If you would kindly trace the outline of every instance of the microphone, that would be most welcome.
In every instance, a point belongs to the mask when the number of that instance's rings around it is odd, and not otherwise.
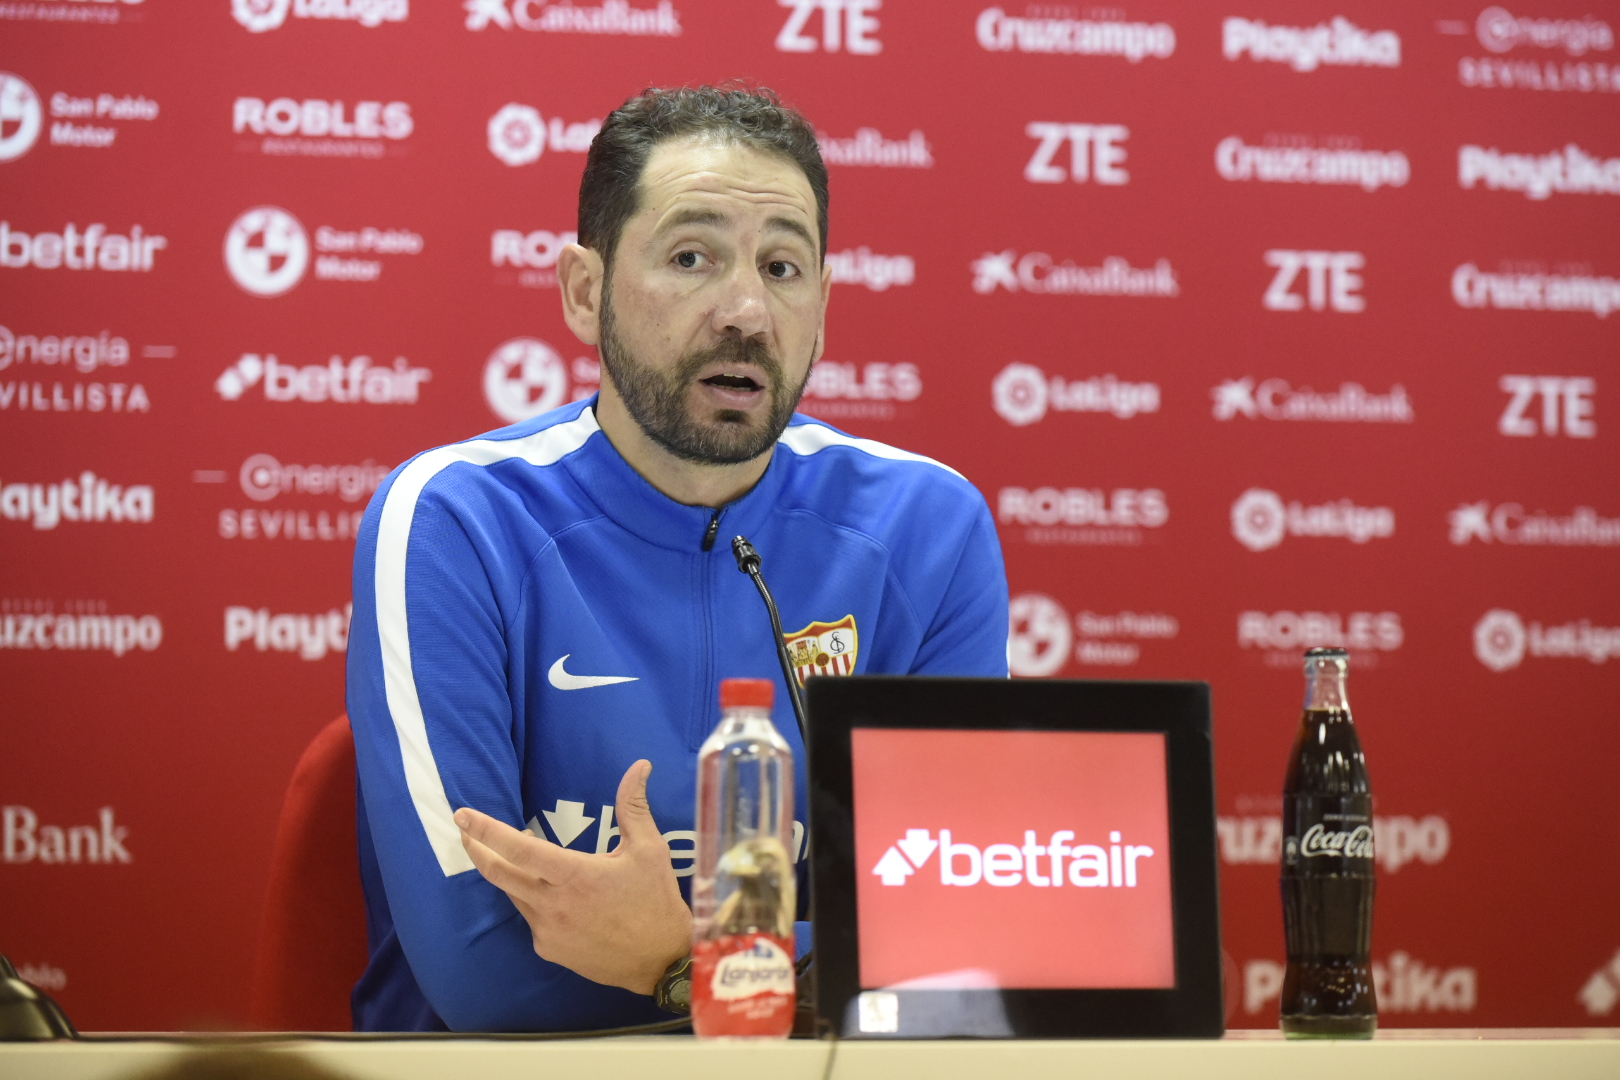
[[[768,612],[774,633],[778,656],[786,682],[789,696],[801,734],[801,738],[807,752],[809,740],[807,719],[800,685],[787,648],[777,605],[762,575],[760,555],[745,536],[739,535],[732,540],[732,547],[739,571],[749,575],[760,593]]]

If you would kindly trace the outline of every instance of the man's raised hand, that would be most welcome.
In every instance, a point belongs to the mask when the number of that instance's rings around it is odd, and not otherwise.
[[[536,954],[597,982],[649,995],[667,966],[691,950],[691,912],[681,897],[667,846],[651,813],[646,791],[652,763],[640,759],[629,768],[619,784],[615,805],[621,844],[611,852],[600,855],[571,851],[467,807],[454,813],[465,849],[482,876],[507,894],[530,926]]]

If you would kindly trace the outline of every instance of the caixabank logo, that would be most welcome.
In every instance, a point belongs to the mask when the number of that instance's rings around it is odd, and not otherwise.
[[[850,738],[854,777],[856,890],[862,928],[860,964],[863,983],[881,987],[924,980],[932,987],[1168,987],[1174,984],[1165,744],[1161,733],[855,730]]]

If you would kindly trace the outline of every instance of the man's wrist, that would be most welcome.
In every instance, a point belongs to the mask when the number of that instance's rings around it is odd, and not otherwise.
[[[691,1014],[691,979],[692,957],[689,953],[671,963],[656,983],[652,995],[656,1005],[666,1011],[682,1015]]]

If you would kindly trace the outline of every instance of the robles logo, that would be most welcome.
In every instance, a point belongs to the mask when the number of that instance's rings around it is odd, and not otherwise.
[[[358,101],[351,109],[342,101],[319,99],[296,100],[285,96],[267,101],[256,97],[238,97],[233,105],[233,132],[266,136],[256,144],[261,154],[281,156],[350,157],[379,158],[388,153],[381,140],[404,140],[415,130],[408,102]]]
[[[497,268],[509,266],[520,268],[517,278],[519,286],[534,288],[556,288],[558,283],[555,267],[564,248],[568,245],[577,242],[577,233],[571,230],[553,231],[543,229],[526,232],[508,229],[497,229],[491,234],[491,265]],[[511,281],[510,276],[500,275],[497,280]]]

